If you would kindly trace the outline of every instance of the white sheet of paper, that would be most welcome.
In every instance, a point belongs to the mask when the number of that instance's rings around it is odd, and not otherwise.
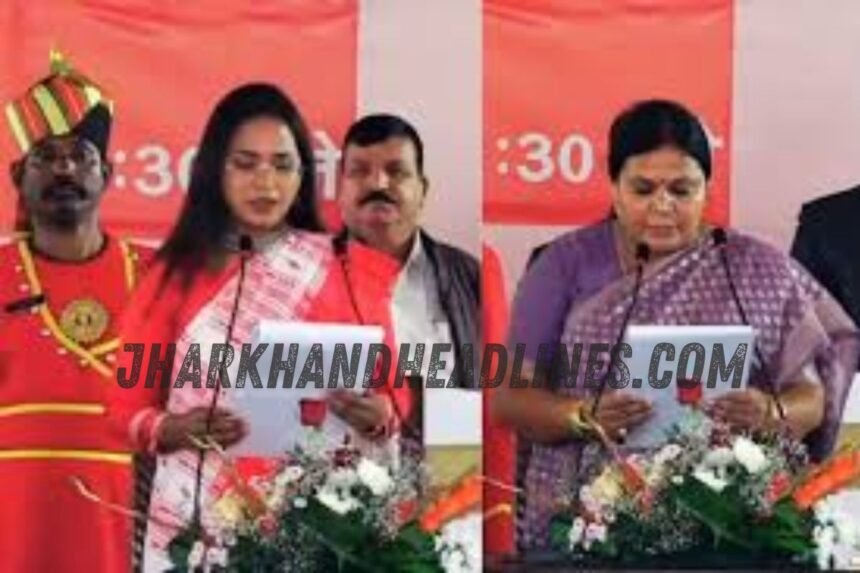
[[[732,390],[746,389],[754,351],[753,344],[755,333],[753,327],[741,325],[699,325],[693,326],[629,325],[624,340],[632,347],[632,357],[623,360],[630,372],[631,381],[642,380],[638,389],[633,381],[625,390],[647,399],[652,402],[652,415],[646,422],[631,431],[625,442],[626,446],[634,448],[649,448],[657,446],[665,440],[666,434],[683,414],[684,406],[678,402],[677,384],[680,354],[688,344],[698,344],[705,348],[702,363],[703,403]],[[718,375],[713,378],[713,387],[710,386],[709,374],[715,344],[723,344],[724,363],[728,365],[737,350],[743,352],[742,345],[746,345],[742,367],[737,388],[732,388],[733,378],[724,381]],[[665,371],[671,372],[671,380],[667,388],[655,388],[649,382],[652,357],[658,343],[670,343],[675,349],[674,359],[669,360],[664,352],[655,372],[657,379],[662,378]],[[691,354],[684,374],[692,376],[696,360],[696,354]]]
[[[448,446],[480,445],[482,437],[482,391],[454,388],[433,388],[425,387],[423,391],[424,427],[424,439],[427,446],[443,445]]]
[[[248,378],[243,388],[231,388],[228,392],[229,408],[249,423],[249,434],[239,443],[228,450],[230,454],[237,456],[263,456],[280,455],[295,448],[309,433],[301,424],[300,399],[324,399],[332,386],[361,393],[365,392],[363,381],[371,344],[380,344],[383,340],[383,329],[379,326],[327,323],[311,323],[262,320],[255,330],[252,339],[252,353],[260,343],[269,345],[256,364],[264,388],[253,387]],[[267,388],[275,344],[283,344],[282,360],[287,360],[290,344],[297,345],[296,360],[290,389],[284,387],[285,372],[280,373],[274,388]],[[311,383],[302,388],[296,387],[314,345],[322,352],[322,368],[324,388]],[[343,420],[328,411],[322,429],[328,442],[334,445],[342,443],[344,435],[352,430]],[[333,376],[332,368],[335,346],[344,344],[351,371],[356,373],[355,385],[350,388],[340,372]],[[356,344],[361,345],[357,368],[353,368],[353,349]]]

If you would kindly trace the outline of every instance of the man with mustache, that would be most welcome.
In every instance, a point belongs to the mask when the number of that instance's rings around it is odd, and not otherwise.
[[[421,374],[426,378],[432,344],[452,344],[453,353],[441,353],[447,368],[436,375],[446,386],[451,376],[458,386],[476,386],[479,373],[474,367],[479,351],[479,264],[474,257],[457,248],[434,239],[419,225],[430,182],[424,172],[423,144],[415,128],[402,118],[393,115],[377,114],[364,117],[352,125],[345,136],[339,185],[338,202],[345,227],[344,237],[356,240],[388,254],[401,264],[401,272],[393,293],[391,306],[396,344],[410,343],[410,359],[415,357],[414,344],[426,344]],[[460,352],[464,345],[472,345],[472,356]]]
[[[67,64],[58,54],[52,54],[52,73],[4,107],[10,133],[23,155],[11,163],[11,176],[19,195],[17,234],[0,247],[0,506],[0,559],[3,571],[65,571],[116,572],[130,569],[130,519],[104,509],[81,495],[75,484],[84,485],[108,501],[128,506],[131,498],[131,460],[121,437],[110,433],[105,417],[105,392],[113,380],[113,357],[118,347],[118,317],[137,278],[139,250],[105,233],[99,222],[99,206],[111,173],[107,157],[112,108],[99,87]]]

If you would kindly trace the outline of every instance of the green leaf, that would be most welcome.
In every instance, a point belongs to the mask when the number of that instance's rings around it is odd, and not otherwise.
[[[746,534],[749,529],[747,525],[749,519],[737,491],[734,487],[728,487],[721,493],[717,493],[704,484],[694,479],[687,479],[681,485],[671,487],[670,495],[687,512],[708,527],[714,536],[714,544],[718,545],[725,541],[742,548],[752,549],[755,545],[750,542]]]
[[[195,526],[190,526],[179,532],[170,542],[168,546],[168,555],[172,563],[177,569],[177,571],[188,571],[188,558],[194,545],[200,538],[200,529]]]
[[[572,522],[567,516],[563,517],[555,517],[550,521],[549,530],[550,542],[551,546],[561,551],[569,551],[569,540],[570,530],[572,526]]]

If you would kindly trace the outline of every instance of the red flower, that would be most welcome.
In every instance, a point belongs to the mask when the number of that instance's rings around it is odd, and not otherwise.
[[[326,418],[327,412],[327,402],[323,399],[311,399],[305,398],[300,400],[300,409],[301,425],[317,428],[322,426]]]
[[[335,467],[356,467],[358,461],[361,453],[358,448],[351,447],[347,444],[336,449],[333,454],[333,462]]]
[[[693,406],[697,405],[701,402],[703,394],[703,386],[701,380],[691,379],[679,379],[677,385],[677,399],[680,403]]]
[[[261,536],[267,539],[273,539],[277,536],[278,530],[278,520],[271,514],[265,514],[257,521],[257,526]]]
[[[247,457],[235,459],[234,465],[239,476],[245,481],[250,483],[253,481],[266,481],[274,475],[279,469],[279,462],[271,458]]]
[[[789,475],[785,472],[781,472],[773,476],[764,496],[769,503],[774,503],[784,497],[791,489],[791,481]]]
[[[406,524],[413,520],[418,515],[419,505],[417,499],[413,498],[409,498],[400,502],[396,506],[396,516],[395,518],[398,524]]]
[[[624,485],[629,492],[637,492],[643,490],[647,484],[639,468],[629,461],[625,460],[620,463],[620,468],[622,475]]]
[[[644,513],[649,513],[652,509],[654,505],[655,499],[655,495],[654,491],[650,488],[646,487],[642,492],[639,497],[638,501],[640,510]]]

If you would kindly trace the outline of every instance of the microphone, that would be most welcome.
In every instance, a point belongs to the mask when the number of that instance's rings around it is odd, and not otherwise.
[[[367,325],[357,301],[350,277],[349,264],[347,254],[347,249],[348,233],[345,231],[332,238],[332,247],[344,275],[344,280],[350,305],[357,320],[360,325]],[[383,387],[391,402],[394,415],[398,423],[398,426],[404,430],[404,434],[408,434],[412,439],[420,442],[422,439],[422,434],[407,420],[399,406],[392,389],[385,383]]]
[[[27,311],[46,302],[46,298],[44,294],[38,294],[4,304],[3,311],[9,314],[13,314]]]
[[[234,298],[225,338],[225,345],[229,345],[232,338],[245,279],[247,262],[253,252],[253,239],[248,235],[242,234],[239,238],[238,244],[240,257],[239,273],[236,292]],[[205,459],[206,451],[201,448],[198,452],[198,458],[196,468],[192,522],[199,531],[201,524],[201,514],[200,497],[202,485],[203,464]],[[205,428],[207,435],[211,430],[211,426],[215,411],[217,408],[221,385],[221,375],[224,365],[225,352],[221,359],[221,367],[218,371],[218,375],[207,415]]]
[[[721,264],[724,270],[732,297],[744,325],[751,326],[749,321],[735,284],[728,259],[726,248],[728,241],[727,233],[723,228],[717,227],[712,230],[711,234],[714,244],[718,248]],[[753,350],[768,381],[767,387],[768,391],[775,403],[779,417],[781,421],[785,421],[785,412],[777,391],[775,385],[775,381],[770,372],[759,346],[757,338],[753,342]]]
[[[248,235],[242,234],[239,239],[239,247],[241,255],[249,255],[253,250],[253,239]]]
[[[595,416],[607,384],[609,377],[612,373],[613,369],[613,365],[618,358],[619,348],[637,303],[642,282],[644,267],[648,261],[651,254],[649,246],[643,242],[636,243],[635,255],[637,266],[631,300],[621,324],[616,340],[615,345],[612,349],[610,355],[610,362],[607,370],[600,382],[595,399],[592,405],[591,412],[591,417]]]

